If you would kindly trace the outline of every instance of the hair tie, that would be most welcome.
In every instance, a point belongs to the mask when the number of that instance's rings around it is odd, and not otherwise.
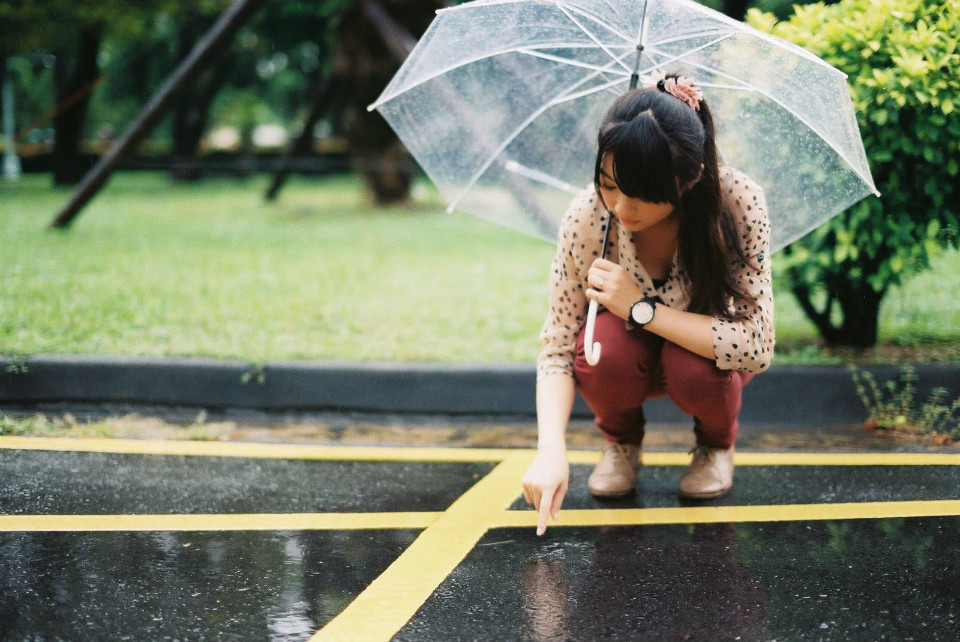
[[[693,79],[686,76],[666,77],[664,71],[659,74],[654,74],[645,79],[645,88],[651,88],[655,87],[661,91],[667,93],[679,99],[696,111],[699,111],[700,104],[703,99],[702,91],[696,86]]]

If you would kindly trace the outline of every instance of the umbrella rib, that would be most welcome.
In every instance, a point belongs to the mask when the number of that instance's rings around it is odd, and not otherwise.
[[[696,2],[684,2],[688,8],[707,17],[717,23],[727,25],[738,33],[766,41],[777,47],[788,49],[809,60],[847,77],[844,73],[838,70],[825,61],[804,48],[772,35],[748,26],[741,22],[722,14],[716,12]]]
[[[679,55],[676,55],[652,67],[650,67],[645,71],[650,72],[657,68],[670,64],[702,50],[711,47],[724,40],[730,38],[732,34],[728,33],[710,42],[685,52]],[[667,56],[671,56],[672,54],[656,50],[655,46],[651,44],[650,48],[659,55]]]
[[[603,72],[594,72],[561,91],[552,99],[536,110],[526,119],[494,150],[476,173],[467,182],[456,198],[451,200],[446,211],[453,211],[469,190],[494,162],[499,154],[523,131],[538,117],[547,110],[555,105],[565,101],[572,91],[595,78]],[[623,62],[618,58],[614,58],[610,65]],[[608,83],[600,88],[594,88],[598,91],[607,86],[615,83]],[[622,83],[623,78],[615,82]],[[626,52],[625,56],[633,52]]]
[[[618,36],[626,42],[631,42],[631,38],[597,17],[589,13],[562,0],[556,0],[554,4],[564,12],[566,8],[592,21],[604,28],[614,35]],[[577,24],[582,30],[583,28],[581,25]]]
[[[727,25],[731,29],[741,34],[755,37],[768,42],[778,47],[790,49],[812,62],[814,62],[846,77],[845,73],[837,69],[811,52],[799,46],[777,37],[747,26],[740,22],[721,14],[719,15],[705,7],[695,2],[688,2],[688,7],[708,16],[712,20]],[[469,10],[475,8],[469,3],[464,5],[457,5],[437,10],[437,14],[449,12]],[[513,4],[522,3],[529,0],[489,0],[480,6],[496,4]],[[610,27],[597,19],[585,14],[609,29]],[[682,36],[679,38],[695,37],[700,34],[693,34],[689,36]],[[555,4],[559,5],[560,0],[556,0]],[[663,41],[659,44],[672,41]],[[609,1],[605,4],[611,5]],[[629,41],[629,37],[624,39]]]
[[[727,34],[729,37],[733,35],[730,30],[720,30],[716,30],[695,32],[690,34],[684,34],[650,43],[650,46],[657,46],[674,43],[701,37],[710,37],[723,34]]]
[[[561,95],[555,98],[545,105],[547,108],[554,106],[596,93],[610,89],[624,82],[625,78],[621,78],[574,94]]]
[[[708,72],[728,79],[735,83],[740,82],[743,90],[755,92],[765,97],[792,115],[811,130],[817,133],[820,137],[850,168],[857,176],[873,189],[874,193],[879,195],[870,176],[865,176],[850,160],[845,153],[820,133],[818,129],[804,116],[795,112],[780,99],[764,89],[744,80],[702,64],[691,61],[685,61],[690,65]]]
[[[519,52],[536,57],[572,66],[599,71],[606,73],[619,73],[625,76],[629,75],[626,72],[618,70],[605,68],[600,66],[548,54],[532,49],[524,49]]]
[[[572,194],[577,194],[581,190],[566,182],[538,170],[523,165],[513,160],[509,160],[505,165],[505,169],[512,172]]]
[[[730,90],[753,91],[750,87],[743,85],[727,84],[723,84],[697,81],[696,85],[702,88],[707,88],[725,90]]]
[[[611,59],[617,61],[628,73],[630,69],[602,43],[577,20],[571,14],[567,7],[557,2],[556,5],[568,18],[572,22],[586,35],[592,40],[609,55]]]
[[[438,77],[442,76],[454,70],[480,61],[485,59],[512,53],[527,53],[534,48],[527,46],[515,45],[510,47],[478,55],[441,68],[412,84],[404,86],[402,90],[385,97],[381,96],[373,103],[367,107],[367,111],[372,111],[399,95],[407,92]],[[575,47],[603,49],[614,61],[620,58],[614,55],[598,42],[596,46],[583,43],[544,43],[536,47],[551,48],[570,48]],[[614,48],[627,48],[622,45],[613,45]],[[609,74],[614,71],[608,69]],[[634,50],[631,45],[630,50]]]

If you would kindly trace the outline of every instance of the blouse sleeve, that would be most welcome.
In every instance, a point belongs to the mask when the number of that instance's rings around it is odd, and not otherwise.
[[[712,326],[716,364],[718,368],[756,373],[768,368],[772,360],[775,342],[774,311],[769,250],[770,228],[764,195],[761,187],[741,174],[734,173],[724,185],[724,201],[735,214],[743,248],[752,265],[736,258],[734,262],[734,271],[738,284],[752,299],[736,299],[731,302],[731,309],[746,314],[735,320],[721,315],[714,316]]]
[[[549,309],[539,336],[540,350],[537,360],[537,378],[556,373],[574,376],[574,362],[577,336],[586,316],[587,302],[581,273],[582,259],[577,250],[586,243],[590,243],[592,239],[584,238],[584,222],[593,215],[595,195],[592,189],[581,192],[574,198],[562,220],[558,236],[557,250],[551,266],[549,282]]]

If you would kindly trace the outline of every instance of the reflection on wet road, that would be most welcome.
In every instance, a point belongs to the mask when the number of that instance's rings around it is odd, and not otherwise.
[[[396,637],[402,640],[476,639],[479,630],[483,639],[554,640],[831,640],[955,640],[960,621],[960,596],[955,592],[960,575],[960,561],[952,553],[960,543],[960,517],[815,522],[582,528],[566,529],[553,542],[543,542],[525,530],[503,529],[491,531]]]
[[[688,457],[680,453],[648,453],[637,496],[611,502],[593,500],[583,486],[596,452],[571,452],[572,488],[560,520],[540,539],[534,534],[535,514],[519,502],[519,480],[533,453],[527,450],[308,447],[209,443],[0,439],[0,639],[319,640],[476,640],[695,639],[954,640],[960,623],[960,564],[954,552],[960,547],[960,454],[739,454],[736,490],[720,501],[681,504],[674,489]]]
[[[341,532],[216,532],[0,533],[0,640],[111,639],[150,640],[304,640],[335,616],[416,539],[416,531],[393,530]]]

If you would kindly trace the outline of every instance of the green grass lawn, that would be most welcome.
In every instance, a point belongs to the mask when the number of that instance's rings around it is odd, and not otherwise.
[[[474,363],[531,362],[536,356],[538,331],[546,310],[546,282],[553,246],[465,215],[445,213],[439,196],[427,186],[418,186],[416,206],[379,210],[370,205],[358,178],[293,179],[275,204],[262,203],[267,177],[209,179],[194,185],[173,184],[162,174],[118,174],[66,232],[46,229],[71,192],[51,189],[49,176],[27,176],[18,183],[0,183],[0,353],[10,355],[50,353],[218,357],[261,363],[278,360],[417,361]],[[882,312],[882,341],[946,345],[948,358],[960,343],[960,255],[948,252],[936,260],[935,269],[889,295]],[[788,294],[777,297],[778,360],[784,362],[829,359],[814,347],[816,335]]]

